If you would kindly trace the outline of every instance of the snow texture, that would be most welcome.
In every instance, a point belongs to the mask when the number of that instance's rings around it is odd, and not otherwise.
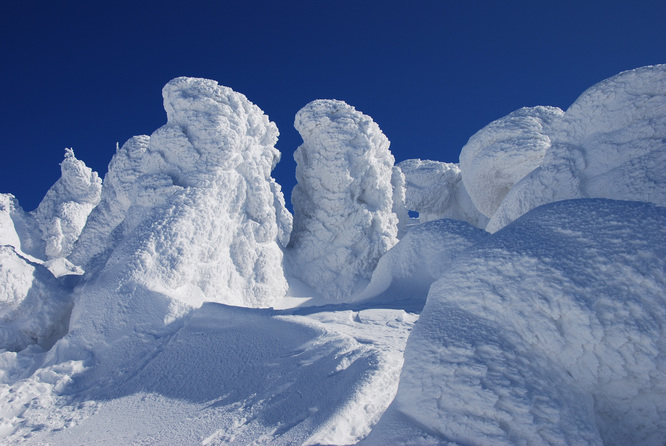
[[[359,299],[373,298],[388,301],[402,299],[425,300],[431,284],[441,277],[453,263],[457,255],[478,242],[488,235],[485,231],[476,228],[465,222],[447,219],[441,219],[414,226],[398,243],[382,257],[373,273],[371,281],[367,288],[359,295]]]
[[[17,252],[30,257],[35,260],[43,259],[44,255],[44,243],[41,236],[40,230],[32,214],[28,213],[23,210],[14,196],[10,194],[0,194],[0,245],[12,246]]]
[[[405,176],[405,205],[408,210],[420,213],[417,220],[421,223],[444,218],[455,219],[465,221],[483,230],[489,219],[478,211],[471,199],[462,180],[461,169],[457,164],[434,161],[430,160],[410,159],[401,162],[397,165]]]
[[[389,149],[389,141],[372,119],[342,101],[328,100],[316,100],[301,109],[296,116],[295,125],[304,142],[295,152],[297,185],[293,188],[294,228],[289,246],[288,259],[291,273],[328,299],[340,299],[351,295],[369,279],[380,257],[397,242],[399,220],[394,211],[394,181],[399,190],[401,183],[400,175],[394,173],[394,158]]]
[[[2,245],[0,249],[0,350],[20,351],[32,344],[38,344],[44,348],[50,348],[56,340],[66,333],[68,326],[68,319],[71,308],[71,290],[63,286],[43,265],[30,261],[9,245]]]
[[[282,269],[282,246],[286,244],[292,217],[285,208],[282,193],[270,174],[279,159],[279,153],[274,147],[278,133],[276,127],[261,110],[244,96],[211,80],[177,77],[162,89],[168,122],[151,135],[132,138],[114,155],[105,178],[101,202],[92,213],[70,258],[71,262],[86,267],[87,279],[77,291],[77,304],[72,314],[69,343],[91,349],[94,344],[120,336],[129,329],[151,330],[168,324],[191,309],[209,301],[252,307],[266,307],[285,295],[288,287]]]
[[[99,203],[102,183],[96,172],[94,172],[81,161],[76,159],[72,149],[66,149],[64,160],[61,164],[61,178],[50,188],[34,213],[34,216],[41,231],[42,237],[45,242],[45,258],[52,259],[66,257],[71,253],[74,243],[78,238],[92,209]]]
[[[460,167],[463,172],[463,181],[472,200],[478,209],[489,218],[493,216],[501,202],[513,185],[539,166],[551,143],[549,135],[551,127],[561,120],[564,113],[560,108],[539,106],[522,108],[488,125],[471,137],[462,150],[460,156]]]
[[[492,217],[487,229],[494,232],[528,211],[542,204],[572,198],[605,198],[644,201],[666,206],[666,135],[666,64],[626,71],[597,84],[585,91],[547,133],[552,143],[540,165],[512,188]],[[523,141],[522,146],[534,145],[540,136],[531,141]]]
[[[632,444],[661,445],[666,437],[666,336],[666,209],[645,203],[590,199],[559,202],[539,207],[459,256],[453,266],[431,287],[426,305],[408,341],[399,390],[395,400],[368,440],[368,444],[383,444],[390,437],[392,443],[432,444],[451,442],[458,444]]]

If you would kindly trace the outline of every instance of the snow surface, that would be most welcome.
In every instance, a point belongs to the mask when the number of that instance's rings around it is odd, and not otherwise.
[[[394,182],[399,196],[402,176],[394,172],[394,158],[389,149],[389,141],[372,119],[342,101],[328,100],[316,100],[305,106],[296,116],[295,126],[305,142],[295,151],[297,185],[293,188],[294,227],[287,255],[288,265],[292,274],[325,297],[334,300],[350,296],[369,279],[380,257],[397,242],[399,220],[394,211]]]
[[[666,332],[665,81],[666,65],[624,72],[587,90],[564,114],[546,106],[520,110],[478,132],[465,148],[459,165],[412,159],[395,166],[386,138],[371,119],[341,101],[315,101],[300,111],[295,122],[305,142],[296,152],[298,184],[294,191],[294,232],[279,186],[269,175],[279,159],[276,126],[244,96],[207,79],[176,78],[163,88],[168,123],[149,136],[136,136],[117,149],[103,183],[98,203],[77,235],[100,185],[97,176],[67,151],[61,177],[35,213],[24,212],[12,195],[0,194],[0,441],[4,444],[336,444],[662,444],[666,435]],[[419,220],[409,219],[406,210],[419,211]]]
[[[405,206],[408,210],[420,213],[417,220],[421,223],[446,218],[465,221],[475,226],[484,229],[489,219],[479,212],[469,195],[462,179],[461,167],[453,163],[445,163],[431,160],[411,159],[400,162],[397,166],[405,176]]]
[[[540,207],[458,256],[453,266],[430,288],[427,303],[407,345],[398,395],[386,415],[368,439],[368,444],[406,443],[505,444],[663,444],[666,428],[666,208],[643,203],[590,199],[560,202]]]

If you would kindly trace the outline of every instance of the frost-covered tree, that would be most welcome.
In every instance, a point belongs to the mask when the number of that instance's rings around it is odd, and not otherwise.
[[[72,149],[66,149],[64,159],[61,165],[61,177],[49,190],[33,214],[38,224],[45,242],[45,257],[51,259],[68,256],[86,223],[89,214],[95,206],[99,203],[102,186],[102,182],[97,173],[76,158]]]
[[[352,294],[360,283],[369,278],[380,257],[397,242],[398,216],[393,212],[394,190],[392,181],[400,183],[401,177],[393,173],[394,159],[389,150],[389,141],[372,119],[342,101],[330,100],[316,100],[301,109],[296,116],[295,126],[305,142],[295,151],[297,184],[291,194],[294,208],[294,228],[290,242],[289,263],[291,273],[327,298],[338,299]]]
[[[162,89],[168,122],[150,135],[131,138],[114,155],[105,178],[101,202],[93,212],[70,258],[73,263],[84,266],[89,274],[82,291],[87,296],[72,312],[72,332],[83,339],[109,335],[104,332],[121,330],[128,325],[150,326],[168,321],[206,300],[251,307],[268,306],[286,293],[287,285],[282,266],[282,247],[286,245],[291,227],[291,216],[285,207],[281,191],[270,174],[281,156],[275,146],[278,134],[277,128],[259,108],[242,95],[211,80],[181,77],[171,81]],[[99,319],[90,326],[91,314]]]

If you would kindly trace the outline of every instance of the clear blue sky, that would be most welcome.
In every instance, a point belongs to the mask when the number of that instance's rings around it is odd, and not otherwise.
[[[149,134],[167,121],[162,107],[161,88],[170,79],[181,75],[211,78],[244,94],[277,122],[281,135],[277,146],[283,157],[274,174],[288,196],[295,182],[293,153],[301,141],[292,124],[297,110],[316,98],[342,99],[374,118],[391,141],[391,149],[398,161],[414,157],[457,163],[460,150],[470,136],[486,124],[522,106],[551,105],[567,108],[584,89],[620,71],[646,65],[666,62],[666,1],[399,1],[168,1],[20,1],[3,1],[0,10],[1,85],[0,120],[3,156],[0,165],[0,192],[15,193],[25,210],[33,210],[58,176],[65,146],[103,176],[116,147],[135,134]]]

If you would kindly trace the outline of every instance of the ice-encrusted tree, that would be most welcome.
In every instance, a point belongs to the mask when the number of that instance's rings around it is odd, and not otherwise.
[[[61,177],[48,191],[34,212],[34,216],[38,224],[45,242],[45,257],[51,259],[68,256],[86,223],[89,214],[95,206],[99,203],[102,186],[102,182],[97,173],[76,158],[72,149],[66,149],[64,159],[61,165]]]
[[[116,151],[104,181],[101,202],[93,212],[70,258],[71,262],[85,267],[89,274],[84,293],[97,299],[89,298],[73,312],[73,330],[79,332],[89,329],[84,312],[93,312],[103,319],[99,325],[117,329],[129,322],[122,316],[124,307],[131,307],[134,323],[153,324],[171,317],[186,308],[199,306],[204,300],[249,307],[268,306],[286,293],[287,285],[282,266],[282,247],[286,246],[291,228],[291,216],[286,209],[280,188],[270,175],[281,155],[274,146],[278,135],[277,128],[260,109],[241,94],[212,80],[182,77],[169,81],[162,91],[168,122],[149,136],[134,136]],[[161,309],[163,300],[169,308]]]
[[[337,299],[349,296],[362,281],[369,279],[380,257],[397,242],[398,217],[393,210],[394,190],[392,183],[402,179],[393,172],[394,158],[389,150],[389,141],[372,119],[344,102],[335,100],[316,100],[305,106],[296,116],[295,126],[305,142],[295,151],[297,185],[293,188],[294,228],[289,247],[288,259],[291,273],[327,298]]]

